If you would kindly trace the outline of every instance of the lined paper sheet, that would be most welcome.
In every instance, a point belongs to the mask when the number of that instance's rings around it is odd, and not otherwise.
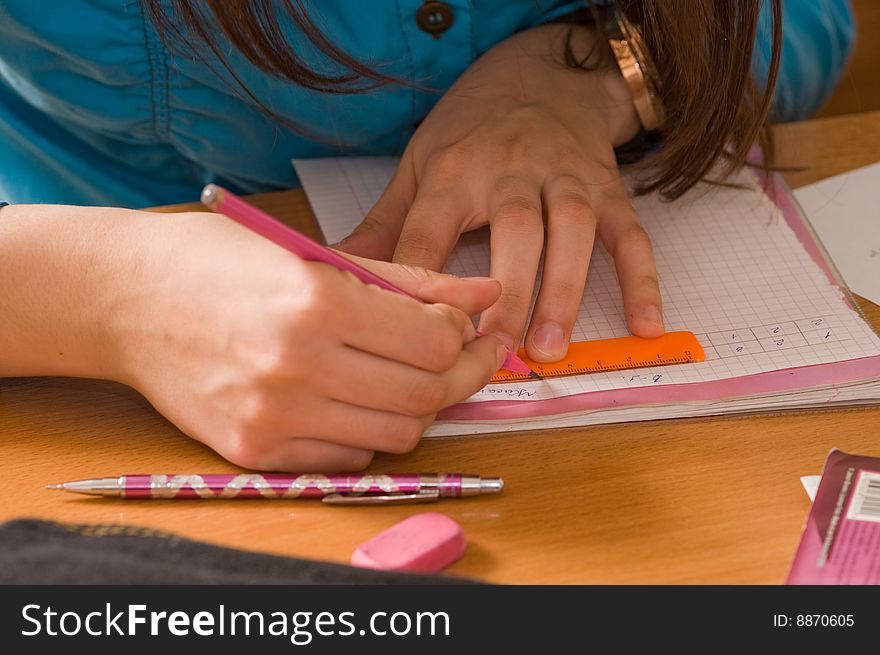
[[[880,341],[860,316],[847,305],[841,292],[807,253],[776,207],[759,188],[750,172],[742,172],[735,180],[746,189],[697,188],[675,203],[664,203],[652,196],[634,199],[634,205],[653,241],[663,299],[666,329],[694,331],[706,351],[706,362],[584,375],[546,380],[488,385],[466,402],[506,399],[528,402],[599,391],[700,383],[832,362],[837,362],[880,355]],[[350,158],[346,159],[298,160],[294,164],[328,242],[334,243],[350,233],[381,194],[397,165],[394,158]],[[597,245],[591,260],[587,286],[572,340],[579,341],[628,335],[613,261],[601,245]],[[445,269],[449,273],[466,276],[488,274],[489,248],[485,230],[464,235]]]

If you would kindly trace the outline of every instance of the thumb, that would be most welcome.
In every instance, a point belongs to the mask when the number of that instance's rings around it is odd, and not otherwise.
[[[464,278],[432,271],[424,268],[367,259],[342,253],[348,258],[410,294],[427,303],[443,303],[457,308],[469,316],[474,316],[494,304],[501,295],[501,284],[496,279],[480,277]]]
[[[354,230],[354,231],[333,247],[344,253],[356,255],[374,260],[390,260],[395,249],[401,226],[394,221],[381,218],[374,208]]]
[[[334,247],[344,252],[376,260],[390,261],[393,255],[404,223],[415,193],[415,179],[406,158],[404,158],[378,201],[354,230]]]

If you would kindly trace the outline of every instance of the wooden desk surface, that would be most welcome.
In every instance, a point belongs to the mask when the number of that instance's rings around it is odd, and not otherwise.
[[[377,456],[371,470],[463,470],[504,475],[508,488],[499,496],[452,501],[436,506],[332,508],[310,501],[252,502],[162,502],[91,499],[42,490],[45,483],[123,473],[227,471],[232,467],[206,448],[182,435],[133,391],[111,383],[64,379],[0,379],[0,520],[28,516],[76,522],[122,522],[172,531],[193,538],[241,548],[346,562],[357,544],[414,512],[437,508],[461,523],[470,541],[466,555],[450,572],[504,583],[782,583],[809,507],[798,476],[817,473],[832,446],[857,453],[880,455],[880,409],[838,410],[743,418],[686,419],[505,436],[426,441],[409,456]],[[787,176],[793,187],[880,159],[880,111],[869,114],[818,120],[777,128],[783,164],[805,167]],[[264,195],[258,202],[279,216],[301,224],[310,214],[302,193],[286,192]],[[863,303],[875,327],[880,327],[880,307]]]

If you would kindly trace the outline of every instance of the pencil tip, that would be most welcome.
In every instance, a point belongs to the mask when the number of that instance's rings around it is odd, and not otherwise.
[[[63,484],[49,484],[44,486],[47,489],[56,489],[60,490],[63,489]]]
[[[543,380],[543,377],[538,374],[534,371],[530,370],[528,378],[539,380]]]

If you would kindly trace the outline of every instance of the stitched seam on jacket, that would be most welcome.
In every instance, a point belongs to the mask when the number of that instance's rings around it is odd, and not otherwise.
[[[411,87],[409,90],[410,100],[410,126],[416,123],[416,111],[417,103],[416,96],[417,92],[416,87],[416,78],[414,54],[409,42],[409,38],[404,21],[402,8],[400,4],[400,0],[397,0],[396,5],[398,19],[400,24],[402,40],[405,46],[408,58]],[[398,145],[406,145],[398,143]]]
[[[152,112],[152,122],[154,133],[163,140],[168,136],[170,129],[170,117],[168,109],[168,70],[164,47],[159,37],[145,12],[142,4],[138,3],[140,7],[145,46],[149,65],[150,85],[150,96]]]

